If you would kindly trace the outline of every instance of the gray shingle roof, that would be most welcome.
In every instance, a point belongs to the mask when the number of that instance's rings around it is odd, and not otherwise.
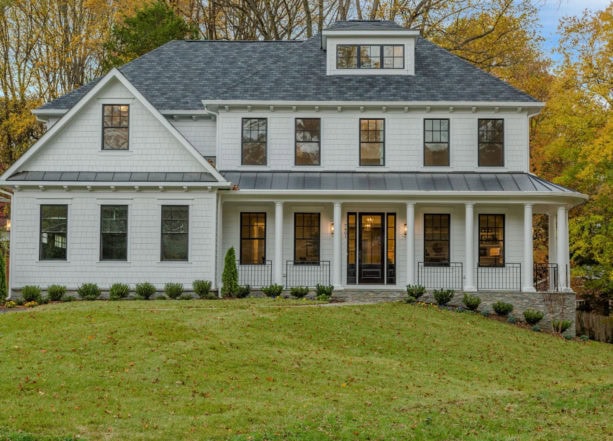
[[[349,20],[347,21],[337,21],[327,28],[326,31],[337,31],[354,30],[367,31],[407,30],[407,29],[393,21],[381,20]]]
[[[246,42],[210,41],[172,41],[118,69],[158,110],[202,110],[202,100],[274,100],[294,102],[307,101],[388,101],[393,102],[414,101],[435,102],[439,101],[536,102],[533,98],[422,38],[417,38],[415,76],[399,75],[326,75],[326,54],[321,48],[321,37],[317,36],[304,41]],[[42,106],[42,109],[69,109],[94,86],[94,82]]]
[[[507,173],[441,172],[435,173],[413,172],[307,172],[265,171],[261,172],[223,171],[222,173],[227,180],[238,185],[241,190],[280,190],[365,191],[402,191],[479,192],[487,191],[498,192],[549,192],[577,194],[571,190],[547,181],[528,173]]]
[[[6,181],[55,182],[110,182],[117,183],[140,182],[166,182],[189,183],[218,182],[211,174],[204,172],[103,172],[99,171],[95,172],[85,171],[23,171],[13,174]]]

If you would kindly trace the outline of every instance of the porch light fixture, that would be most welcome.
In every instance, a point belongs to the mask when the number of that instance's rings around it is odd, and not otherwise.
[[[403,227],[403,237],[406,238],[408,233],[407,226],[406,222]]]
[[[7,232],[10,232],[11,228],[11,221],[10,219],[6,221],[6,225],[5,227]]]
[[[330,227],[330,233],[333,237],[335,231],[335,227],[334,222],[331,222]]]

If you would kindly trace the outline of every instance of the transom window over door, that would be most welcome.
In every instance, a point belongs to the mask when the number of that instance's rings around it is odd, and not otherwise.
[[[337,45],[337,69],[404,69],[404,45]]]
[[[240,259],[240,264],[246,265],[255,264],[266,264],[266,213],[257,213],[243,212],[241,215],[241,228]]]
[[[161,261],[184,261],[188,260],[188,246],[189,224],[189,206],[180,206],[166,205],[161,208],[162,213],[161,238]]]
[[[128,216],[128,205],[101,205],[101,241],[100,260],[127,260]]]
[[[385,119],[360,119],[360,166],[380,166],[384,165],[385,135]]]
[[[40,205],[40,245],[39,256],[40,260],[67,260],[67,219],[68,205]]]
[[[242,165],[267,165],[267,118],[242,118]]]
[[[427,266],[449,266],[450,258],[450,214],[424,214],[424,264]]]
[[[294,260],[295,264],[318,264],[320,260],[320,213],[295,213],[294,220]]]
[[[486,166],[499,167],[504,166],[504,119],[478,119],[478,166]]]
[[[296,118],[295,123],[295,165],[320,165],[320,157],[321,139],[320,135],[321,129],[321,120],[318,118]]]
[[[505,231],[505,216],[502,214],[479,214],[479,266],[484,267],[501,267],[505,265],[504,253]]]
[[[128,150],[129,146],[129,105],[114,105],[103,105],[103,123],[102,150]]]
[[[449,119],[424,119],[424,166],[449,166]]]

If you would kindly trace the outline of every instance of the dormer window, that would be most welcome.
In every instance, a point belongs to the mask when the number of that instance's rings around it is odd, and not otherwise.
[[[103,105],[103,123],[102,150],[128,150],[129,144],[129,105]]]
[[[404,69],[404,45],[337,45],[337,61],[336,65],[337,69]]]

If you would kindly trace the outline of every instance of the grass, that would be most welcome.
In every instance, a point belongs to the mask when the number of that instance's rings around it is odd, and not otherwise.
[[[311,302],[259,299],[235,301],[188,301],[77,302],[43,306],[31,310],[0,315],[0,429],[0,440],[63,439],[116,440],[180,439],[185,440],[433,440],[610,440],[613,429],[613,346],[600,343],[571,341],[489,320],[477,314],[463,314],[404,303],[337,307],[315,306]]]

